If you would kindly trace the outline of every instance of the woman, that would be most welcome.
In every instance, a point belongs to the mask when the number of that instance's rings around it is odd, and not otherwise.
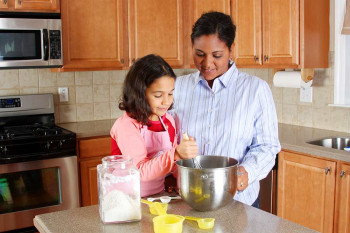
[[[191,36],[194,63],[198,71],[188,75],[178,77],[175,84],[174,99],[174,108],[172,113],[175,119],[179,138],[184,131],[195,138],[199,150],[199,154],[228,156],[237,159],[240,165],[235,199],[242,202],[259,208],[259,180],[263,179],[270,171],[274,164],[276,154],[280,151],[280,144],[278,138],[278,125],[274,103],[271,92],[267,83],[259,78],[239,72],[232,59],[235,34],[235,26],[229,16],[218,12],[209,12],[201,16],[194,25]]]

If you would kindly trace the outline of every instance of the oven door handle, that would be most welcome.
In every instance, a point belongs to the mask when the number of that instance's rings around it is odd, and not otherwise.
[[[43,29],[42,33],[43,35],[43,60],[47,61],[49,56],[49,46],[48,31],[47,29]]]

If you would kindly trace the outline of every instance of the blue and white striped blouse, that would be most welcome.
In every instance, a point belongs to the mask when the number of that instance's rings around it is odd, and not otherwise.
[[[263,179],[270,171],[274,165],[276,155],[281,149],[278,137],[278,124],[274,102],[269,86],[266,82],[256,77],[238,71],[234,62],[227,72],[215,80],[211,89],[205,79],[200,75],[199,71],[188,75],[178,77],[176,81],[174,95],[174,106],[170,113],[174,116],[179,139],[184,131],[190,136],[194,137],[199,148],[199,154],[204,155],[217,155],[233,157],[238,160],[239,164],[245,168],[248,173],[249,185],[244,191],[237,191],[234,199],[250,205],[256,200],[259,192],[259,180]]]

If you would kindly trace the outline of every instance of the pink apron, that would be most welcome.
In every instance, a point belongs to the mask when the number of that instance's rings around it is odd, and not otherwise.
[[[161,155],[172,148],[172,144],[170,138],[167,128],[161,118],[159,117],[161,123],[166,130],[164,131],[156,132],[148,130],[148,128],[145,124],[141,129],[141,135],[144,140],[147,152],[147,157],[151,159]],[[155,194],[164,191],[164,177],[160,177],[150,181],[141,181],[141,196],[143,197]]]

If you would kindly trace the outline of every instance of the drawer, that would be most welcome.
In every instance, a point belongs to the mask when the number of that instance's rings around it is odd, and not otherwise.
[[[110,155],[111,153],[111,137],[100,137],[102,138],[97,138],[85,139],[79,140],[78,144],[79,152],[79,158],[86,158],[90,157],[103,156]]]

